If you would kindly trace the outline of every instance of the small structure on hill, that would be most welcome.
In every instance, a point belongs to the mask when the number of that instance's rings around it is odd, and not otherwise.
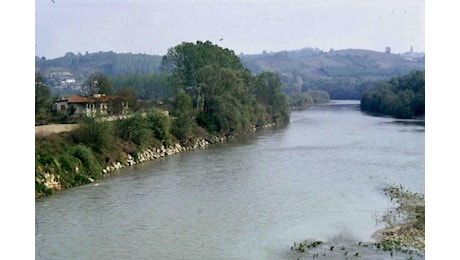
[[[55,101],[55,107],[57,111],[64,114],[69,117],[81,117],[85,116],[88,117],[103,116],[122,115],[127,113],[128,109],[128,104],[127,100],[123,97],[119,96],[110,96],[103,94],[95,94],[91,96],[82,96],[76,95],[63,98]]]

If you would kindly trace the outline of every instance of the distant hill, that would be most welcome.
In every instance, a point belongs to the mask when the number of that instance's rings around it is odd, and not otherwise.
[[[327,91],[332,99],[360,99],[365,90],[380,80],[394,77],[406,74],[413,70],[425,70],[424,53],[416,53],[394,54],[369,50],[351,49],[325,52],[316,48],[307,48],[300,50],[258,54],[254,55],[240,55],[243,65],[249,69],[254,73],[259,73],[264,70],[275,72],[281,75],[285,92],[290,93],[306,92],[309,89],[318,89]]]
[[[393,54],[368,50],[350,49],[325,52],[317,48],[306,48],[298,50],[275,52],[239,56],[243,65],[255,74],[260,74],[263,70],[278,73],[281,77],[285,92],[289,94],[304,92],[317,89],[327,91],[332,99],[360,99],[364,92],[378,81],[406,74],[413,70],[424,70],[425,66],[424,54],[410,52],[402,54]],[[82,54],[68,53],[59,58],[48,60],[39,57],[35,57],[36,71],[41,73],[47,85],[62,92],[76,92],[92,72],[100,72],[108,76],[159,73],[162,56],[154,55],[123,53],[119,54],[112,52],[98,52]]]
[[[47,85],[62,92],[77,92],[92,73],[96,72],[100,72],[107,76],[124,75],[132,75],[136,73],[146,74],[149,73],[157,74],[161,62],[162,56],[158,55],[152,55],[124,53],[118,54],[111,51],[109,52],[102,52],[81,54],[67,53],[62,57],[49,60],[35,56],[35,70],[42,75]]]

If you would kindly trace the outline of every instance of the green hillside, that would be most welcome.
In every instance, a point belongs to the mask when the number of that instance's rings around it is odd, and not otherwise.
[[[263,70],[279,73],[282,79],[284,89],[286,93],[294,93],[305,92],[311,89],[317,89],[327,91],[332,99],[360,99],[367,89],[380,80],[406,74],[413,70],[424,70],[424,54],[411,55],[407,54],[395,54],[366,50],[351,49],[325,52],[318,49],[306,48],[301,50],[259,54],[253,55],[244,55],[240,56],[242,63],[254,73],[258,73]]]
[[[366,50],[351,49],[325,52],[316,48],[305,48],[299,50],[274,52],[250,55],[240,55],[241,64],[255,75],[266,71],[278,73],[282,81],[284,92],[291,95],[302,93],[312,90],[323,90],[329,93],[331,99],[360,99],[365,92],[378,81],[406,74],[413,70],[425,70],[424,53],[415,53],[395,54]],[[103,52],[80,54],[68,53],[59,58],[48,60],[36,56],[36,71],[43,75],[46,84],[52,88],[54,92],[63,93],[76,93],[91,73],[100,72],[109,77],[135,75],[133,74],[148,75],[159,74],[162,56],[154,55],[123,53],[119,54],[111,52]]]
[[[162,56],[156,55],[137,54],[125,53],[118,54],[111,51],[109,52],[102,52],[81,54],[67,53],[62,57],[54,59],[48,60],[44,58],[35,57],[35,63],[36,71],[43,75],[45,81],[48,86],[61,89],[70,88],[68,91],[74,90],[83,84],[93,72],[100,72],[106,76],[125,75],[132,75],[136,73],[147,74],[158,74]],[[62,81],[75,79],[75,82],[65,83]]]

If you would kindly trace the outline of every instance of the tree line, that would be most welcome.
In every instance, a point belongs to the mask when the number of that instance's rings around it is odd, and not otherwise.
[[[425,71],[420,71],[413,71],[408,74],[390,79],[391,80],[382,81],[374,87],[367,90],[361,99],[361,111],[390,115],[397,118],[406,119],[422,117],[425,115]]]
[[[132,74],[139,72],[143,74],[148,73],[157,72],[161,61],[161,56],[154,55],[138,54],[126,53],[118,54],[111,51],[107,52],[102,52],[90,53],[86,52],[85,54],[68,52],[62,57],[54,59],[48,60],[44,57],[35,57],[35,61],[36,67],[53,67],[74,68],[81,67],[85,70],[96,69],[106,75]]]

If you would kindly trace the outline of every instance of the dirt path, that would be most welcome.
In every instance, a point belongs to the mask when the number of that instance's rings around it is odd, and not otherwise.
[[[69,132],[77,128],[78,128],[78,124],[49,124],[51,125],[47,125],[35,126],[35,136],[37,137],[44,136],[48,135],[52,133]]]

